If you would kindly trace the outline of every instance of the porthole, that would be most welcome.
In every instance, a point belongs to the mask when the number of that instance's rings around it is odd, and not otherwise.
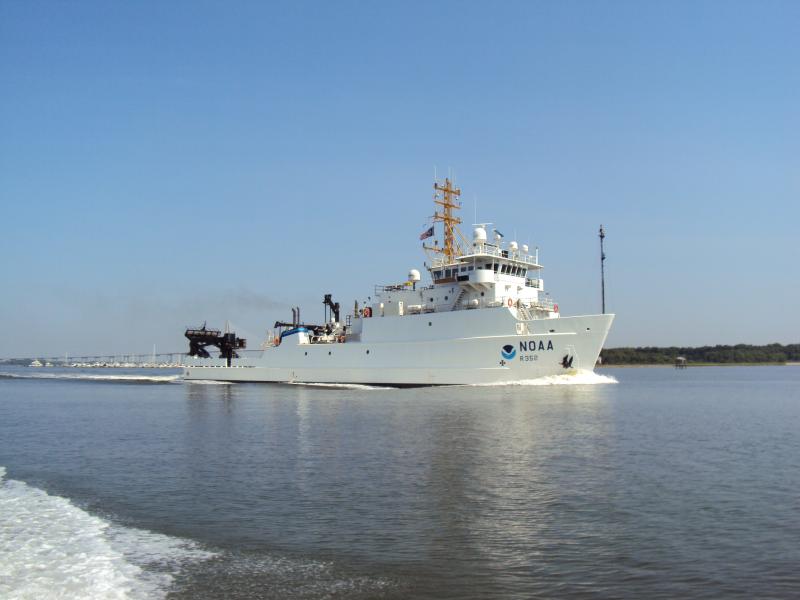
[[[586,331],[590,331],[590,328],[588,327],[587,326]]]
[[[305,354],[306,357],[308,354],[307,350],[304,354]]]
[[[432,326],[432,322],[428,322],[428,325],[431,326]]]
[[[332,354],[330,350],[328,353],[328,355],[331,355]]]
[[[369,354],[370,352],[370,351],[368,348],[366,351],[366,354]]]
[[[554,333],[555,331],[554,329],[550,329],[549,331],[550,333]]]

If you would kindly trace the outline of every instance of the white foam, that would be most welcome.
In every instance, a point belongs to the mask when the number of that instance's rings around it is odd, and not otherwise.
[[[592,371],[579,370],[573,373],[568,373],[546,376],[538,378],[501,382],[470,384],[476,386],[542,386],[565,385],[585,385],[614,384],[618,383],[617,379],[612,376],[599,374]]]
[[[32,374],[2,373],[0,378],[35,379],[83,380],[96,381],[115,381],[146,382],[167,383],[175,381],[179,379],[181,375],[137,375],[119,374],[113,375],[109,374],[67,373],[36,373]]]
[[[182,383],[202,385],[232,385],[236,382],[226,381],[207,380],[193,379],[180,379],[177,383]]]
[[[386,390],[395,389],[395,388],[383,386],[375,386],[363,384],[347,383],[327,383],[305,382],[286,382],[287,384],[292,385],[337,389],[360,390]]]
[[[200,548],[196,543],[146,531],[119,526],[81,510],[65,498],[54,496],[20,481],[5,480],[5,468],[0,466],[0,597],[9,600],[39,599],[43,598],[125,600],[165,597],[173,576],[182,566],[211,558],[213,554]]]

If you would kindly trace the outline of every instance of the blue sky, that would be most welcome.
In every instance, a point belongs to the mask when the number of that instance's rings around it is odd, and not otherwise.
[[[598,225],[607,227],[607,307],[618,315],[608,346],[791,342],[800,340],[800,285],[797,266],[800,214],[800,4],[793,2],[573,2],[268,3],[258,2],[79,3],[0,2],[0,286],[0,356],[135,352],[184,350],[182,328],[188,324],[229,320],[255,343],[272,323],[298,304],[309,321],[322,316],[322,295],[329,291],[346,306],[369,295],[373,284],[398,281],[425,260],[417,239],[432,211],[431,188],[435,167],[441,175],[452,169],[463,191],[464,221],[491,221],[507,235],[540,247],[546,287],[567,315],[599,312]]]

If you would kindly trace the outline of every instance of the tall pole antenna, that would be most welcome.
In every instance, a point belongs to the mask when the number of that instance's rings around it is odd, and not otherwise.
[[[604,243],[605,233],[602,223],[599,230],[600,245],[601,275],[601,294],[602,314],[605,314],[605,297],[604,274],[604,262],[606,258],[604,251]]]

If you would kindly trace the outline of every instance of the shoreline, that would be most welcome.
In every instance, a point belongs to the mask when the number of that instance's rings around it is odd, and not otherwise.
[[[728,367],[751,366],[800,366],[800,362],[762,362],[758,363],[687,363],[685,368],[700,367]],[[676,368],[675,364],[656,363],[658,364],[606,364],[596,365],[595,368],[651,368],[655,367],[666,368]]]

